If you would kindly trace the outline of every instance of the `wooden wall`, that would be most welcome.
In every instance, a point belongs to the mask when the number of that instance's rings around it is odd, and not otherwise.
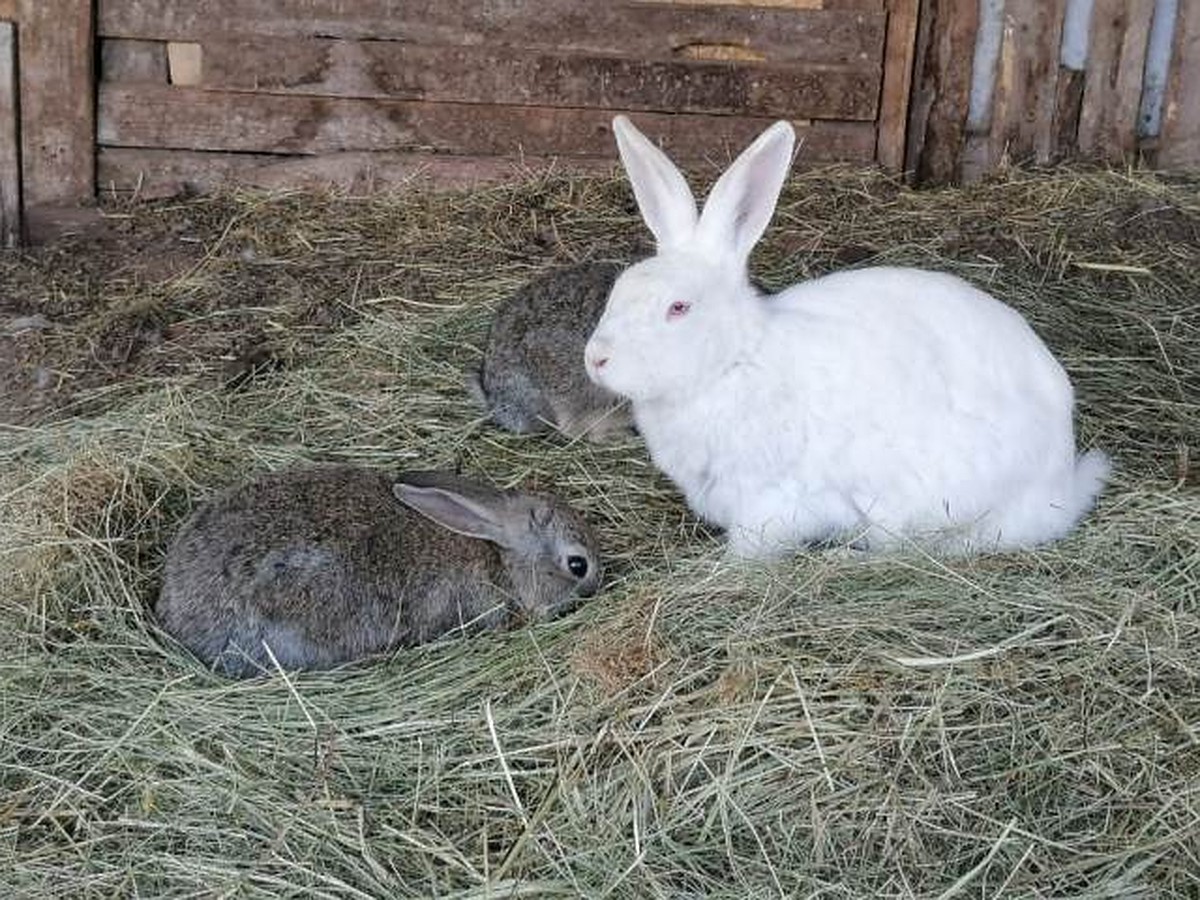
[[[1154,0],[1093,0],[1086,36],[1086,57],[1077,68],[1061,63],[1062,39],[1068,0],[1004,0],[1000,21],[1000,53],[990,88],[990,112],[978,122],[969,121],[976,40],[982,26],[979,3],[950,0],[924,0],[915,53],[914,87],[910,106],[906,165],[922,183],[973,181],[1003,165],[1081,160],[1174,167],[1200,167],[1200,90],[1187,84],[1200,76],[1200,0],[1179,0],[1160,132],[1152,135],[1139,134],[1138,113],[1143,94],[1148,41],[1156,5]]]
[[[99,189],[158,196],[235,181],[268,186],[334,184],[359,190],[405,180],[421,169],[445,181],[513,174],[515,162],[609,168],[616,156],[608,125],[615,111],[629,112],[678,159],[722,164],[773,118],[790,118],[801,136],[800,164],[836,160],[909,170],[917,181],[934,183],[977,178],[1007,163],[1092,159],[1173,167],[1200,167],[1200,91],[1190,84],[1200,73],[1200,0],[1179,0],[1156,81],[1163,95],[1159,128],[1148,134],[1139,116],[1145,90],[1165,0],[439,0],[0,0],[0,247],[14,243],[33,211],[90,204]],[[979,37],[995,35],[995,70],[976,62]],[[1086,54],[1064,52],[1063,33],[1085,34]]]
[[[21,219],[28,211],[90,203],[95,198],[94,161],[95,137],[93,66],[92,0],[0,0],[0,246],[15,243],[22,231]]]
[[[154,194],[232,177],[264,183],[332,180],[352,186],[407,177],[417,164],[450,174],[567,157],[577,164],[610,165],[616,154],[608,126],[615,111],[629,112],[679,158],[725,158],[775,118],[788,118],[798,125],[804,159],[902,164],[912,44],[918,0],[775,0],[722,4],[660,0],[513,0],[506,2],[383,0],[307,0],[298,16],[295,3],[276,0],[97,0],[101,74],[98,96],[98,167],[101,186]]]

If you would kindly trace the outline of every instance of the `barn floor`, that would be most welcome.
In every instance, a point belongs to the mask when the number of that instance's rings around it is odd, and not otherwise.
[[[948,563],[915,556],[868,560],[811,552],[771,570],[725,567],[717,538],[695,523],[635,440],[603,450],[554,438],[508,436],[482,424],[460,387],[460,369],[476,358],[491,303],[553,261],[638,255],[647,243],[622,180],[552,176],[461,194],[411,193],[365,199],[251,192],[153,205],[109,204],[103,229],[0,261],[0,809],[0,883],[5,897],[385,897],[416,896],[1197,897],[1200,877],[1200,180],[1122,173],[1015,174],[968,190],[913,192],[872,173],[828,168],[795,178],[754,265],[769,286],[845,266],[887,262],[952,269],[1022,309],[1072,373],[1078,387],[1080,443],[1110,450],[1119,468],[1097,512],[1067,541],[1037,552]],[[611,583],[591,604],[555,623],[471,641],[452,641],[334,673],[230,682],[209,673],[157,631],[148,612],[166,540],[193,503],[244,473],[310,459],[460,467],[501,482],[553,487],[589,512],[609,550]]]

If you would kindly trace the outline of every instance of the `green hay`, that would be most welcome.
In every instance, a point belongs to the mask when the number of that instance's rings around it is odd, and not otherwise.
[[[1200,424],[1200,181],[1106,172],[1019,173],[969,190],[912,192],[874,174],[833,168],[796,176],[754,266],[770,286],[852,264],[905,263],[955,270],[1022,309],[1068,367],[1079,389],[1081,442],[1110,450],[1119,468],[1095,515],[1061,544],[1034,552],[947,563],[915,555],[880,560],[811,552],[773,569],[725,567],[718,538],[696,523],[636,440],[612,448],[503,434],[483,424],[461,388],[461,369],[476,358],[491,304],[556,260],[636,255],[645,238],[620,179],[547,177],[465,194],[418,193],[372,198],[245,194],[109,210],[131,263],[114,265],[87,242],[0,260],[0,273],[54,324],[33,342],[62,378],[0,439],[0,883],[10,897],[376,897],[419,896],[1195,897],[1200,891]],[[231,682],[211,674],[156,629],[150,610],[166,543],[186,511],[228,481],[302,460],[461,467],[499,482],[556,489],[586,511],[600,530],[611,566],[607,590],[573,616],[544,626],[427,647],[340,671]],[[245,344],[266,345],[277,364],[228,387],[228,364]],[[187,258],[167,276],[137,264],[146,248]]]

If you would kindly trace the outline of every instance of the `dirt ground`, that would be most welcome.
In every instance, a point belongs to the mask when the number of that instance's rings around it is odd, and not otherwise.
[[[393,302],[413,311],[459,301],[454,286],[468,278],[485,277],[499,266],[532,271],[553,259],[569,260],[578,254],[556,234],[556,219],[579,200],[573,181],[558,179],[544,193],[537,183],[514,185],[511,204],[493,194],[482,200],[466,191],[418,190],[396,202],[340,198],[314,193],[231,194],[134,203],[114,201],[76,217],[80,225],[38,245],[0,253],[0,422],[18,424],[103,409],[106,391],[161,376],[201,372],[232,388],[254,373],[284,365],[323,335],[358,318],[363,297],[374,308]],[[464,273],[438,257],[439,241],[451,229],[457,241],[478,241],[479,272]],[[623,183],[596,178],[588,196],[597,193],[634,213]],[[646,238],[632,229],[628,240],[612,251],[623,257],[646,252]]]
[[[437,241],[385,246],[372,235],[353,234],[339,246],[336,220],[317,221],[334,201],[297,193],[289,206],[307,227],[297,228],[285,217],[273,230],[243,197],[222,196],[129,204],[113,201],[81,219],[82,226],[41,245],[0,253],[0,423],[17,425],[97,410],[115,391],[159,376],[203,372],[232,389],[257,372],[283,366],[330,331],[358,318],[357,297],[400,297],[415,308],[453,301],[445,296],[447,273],[422,274]],[[1090,221],[1082,244],[1137,252],[1145,246],[1200,245],[1200,217],[1154,198],[1135,198]],[[494,259],[481,256],[481,269],[500,259],[538,266],[551,257],[573,255],[557,232],[571,189],[547,192],[539,220],[540,192],[527,190],[518,197],[535,208],[516,211],[499,235],[495,222],[480,222]],[[943,252],[960,259],[1031,261],[1022,235],[1001,220],[948,221],[940,238]],[[866,239],[861,243],[836,241],[823,253],[809,245],[792,248],[808,273],[864,263],[888,249]],[[886,206],[898,191],[895,182],[876,176],[863,179],[860,196],[844,191],[837,213],[854,217]],[[601,194],[633,214],[624,183],[599,180]],[[630,257],[646,252],[645,236],[636,227],[615,254]],[[429,226],[449,209],[445,200],[432,200],[425,211]],[[415,207],[406,203],[401,211],[411,217]]]
[[[20,424],[88,411],[83,396],[103,395],[103,389],[182,372],[205,371],[232,388],[254,373],[280,365],[289,352],[344,322],[351,311],[342,301],[345,285],[361,282],[363,273],[324,271],[320,277],[300,282],[292,268],[260,261],[253,241],[230,231],[238,212],[233,204],[217,201],[145,204],[134,209],[105,209],[86,226],[41,245],[0,254],[0,422]],[[288,337],[272,341],[267,331]]]
[[[154,235],[133,229],[130,219],[101,217],[73,234],[62,235],[48,244],[0,254],[3,285],[0,301],[0,420],[14,424],[67,407],[79,386],[109,383],[136,371],[141,348],[167,338],[167,328],[152,315],[113,317],[112,325],[92,334],[89,326],[108,316],[95,299],[109,295],[100,286],[117,281],[156,283],[180,276],[202,256],[202,246],[181,240],[182,234],[168,230]]]

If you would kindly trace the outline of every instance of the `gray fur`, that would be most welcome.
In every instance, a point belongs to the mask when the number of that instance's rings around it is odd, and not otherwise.
[[[515,433],[545,431],[553,426],[573,438],[585,436],[598,442],[629,434],[633,417],[619,398],[595,384],[587,377],[583,361],[584,346],[604,309],[610,289],[624,267],[616,263],[588,262],[554,270],[534,279],[501,304],[491,324],[482,367],[468,374],[467,387],[497,425]]]
[[[318,466],[262,475],[225,491],[196,510],[182,526],[168,552],[156,613],[163,628],[205,662],[230,675],[243,677],[273,669],[264,642],[284,669],[324,669],[374,654],[427,642],[449,633],[471,633],[554,616],[597,591],[602,573],[595,536],[581,515],[553,497],[497,489],[446,473],[387,473],[348,466]],[[408,493],[418,500],[431,492],[459,501],[463,509],[482,511],[496,540],[468,537],[430,519],[428,511],[411,509],[398,498]],[[589,571],[579,579],[567,569],[568,556],[583,556]],[[471,525],[461,518],[449,527]]]

